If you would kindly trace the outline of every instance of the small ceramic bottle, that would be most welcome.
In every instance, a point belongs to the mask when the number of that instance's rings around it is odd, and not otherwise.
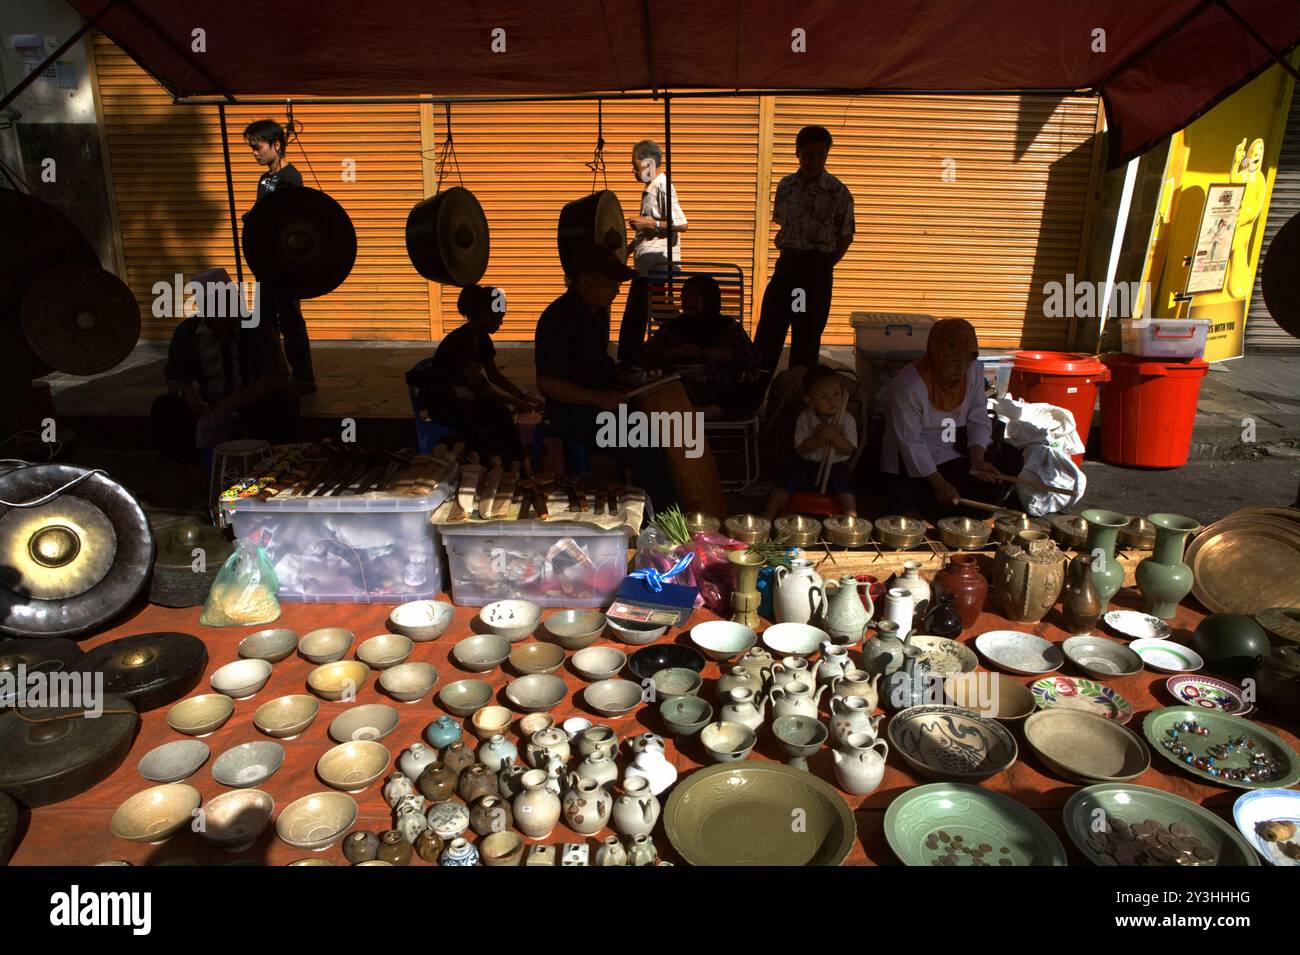
[[[928,608],[928,602],[931,596],[931,585],[920,574],[921,563],[917,561],[904,561],[902,573],[895,576],[888,584],[888,588],[899,588],[909,591],[913,596],[913,607],[916,613],[924,614]]]
[[[627,852],[616,835],[607,836],[595,854],[595,866],[626,866],[628,862]]]
[[[449,745],[445,750],[441,760],[457,775],[476,762],[475,756],[463,742],[457,741]]]
[[[903,663],[903,651],[904,643],[899,625],[891,620],[881,620],[876,625],[876,634],[865,643],[862,653],[863,669],[873,674],[888,675],[900,669]]]
[[[485,837],[494,832],[505,832],[513,826],[513,814],[509,802],[497,795],[485,795],[474,801],[470,807],[470,827],[479,837]]]
[[[648,834],[633,836],[628,851],[628,864],[634,866],[641,866],[654,865],[658,859],[657,851],[650,836]]]
[[[444,851],[439,862],[440,866],[449,867],[464,867],[475,866],[479,864],[479,852],[476,846],[462,837],[454,838]]]
[[[396,830],[389,830],[380,835],[380,844],[377,850],[375,858],[380,861],[385,861],[395,866],[404,866],[410,863],[413,852],[411,844],[407,842],[402,833]]]
[[[604,829],[609,820],[612,808],[612,799],[603,787],[593,780],[583,780],[573,776],[574,785],[565,793],[562,803],[563,817],[567,826],[574,831],[582,835],[592,835]]]
[[[498,775],[499,794],[508,799],[512,799],[522,791],[520,780],[528,768],[514,761],[503,765]]]
[[[482,796],[495,795],[499,794],[499,784],[497,776],[481,763],[477,763],[460,774],[457,786],[457,795],[467,804],[471,804],[476,799]]]
[[[408,779],[417,780],[426,766],[437,761],[437,752],[416,741],[399,757],[398,768]]]
[[[515,761],[519,751],[514,743],[506,739],[503,735],[498,734],[493,736],[480,746],[477,753],[478,761],[495,773],[499,773],[503,767]]]
[[[545,772],[547,776],[546,788],[558,797],[562,794],[563,788],[562,780],[564,775],[564,765],[557,754],[551,752],[546,759]]]
[[[380,839],[377,833],[359,830],[348,834],[344,841],[343,850],[345,857],[354,865],[358,863],[375,859],[380,845]]]
[[[644,835],[652,832],[661,812],[661,808],[658,800],[651,790],[649,780],[640,776],[634,776],[623,782],[623,793],[616,800],[611,816],[612,826],[618,832],[626,836]]]
[[[1061,595],[1061,610],[1067,633],[1074,635],[1090,634],[1101,618],[1103,607],[1094,582],[1092,567],[1093,557],[1086,555],[1076,555],[1067,565],[1065,582]]]
[[[662,749],[647,748],[636,755],[632,763],[625,771],[624,781],[638,777],[643,777],[649,782],[651,791],[655,796],[659,796],[674,784],[679,772],[666,757]]]
[[[386,802],[390,807],[395,808],[398,802],[402,797],[415,794],[416,790],[413,778],[401,772],[396,772],[389,778],[383,789],[383,796]]]
[[[602,752],[595,752],[576,766],[575,775],[582,779],[591,779],[602,785],[607,785],[618,778],[618,770],[615,761]]]
[[[963,628],[962,621],[953,604],[951,596],[945,593],[939,593],[931,602],[929,610],[925,614],[924,623],[925,633],[949,639],[954,639],[959,636]]]
[[[448,715],[441,715],[435,720],[429,723],[424,730],[424,738],[429,745],[441,750],[460,739],[462,734],[462,726]]]
[[[884,619],[895,622],[898,626],[899,637],[905,637],[912,632],[915,609],[915,599],[913,594],[910,590],[899,587],[890,587],[886,592]]]
[[[544,839],[550,836],[561,813],[561,803],[559,797],[547,789],[547,774],[542,769],[525,772],[521,779],[522,791],[515,799],[513,806],[515,826],[522,834],[531,839]]]

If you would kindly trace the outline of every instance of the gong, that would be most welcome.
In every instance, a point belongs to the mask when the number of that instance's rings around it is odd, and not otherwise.
[[[85,707],[20,707],[0,715],[0,751],[6,755],[0,762],[0,790],[27,807],[33,808],[62,801],[89,789],[110,775],[124,760],[131,747],[140,719],[133,705],[123,697],[105,693],[95,702],[103,707],[99,716],[88,715]]]
[[[8,796],[0,791],[0,867],[5,866],[11,857],[16,843],[19,824],[19,813],[17,804]]]
[[[1296,215],[1282,225],[1271,241],[1262,263],[1261,288],[1266,306],[1271,316],[1281,329],[1294,337],[1300,337],[1300,215]]]
[[[614,251],[620,262],[627,259],[627,231],[621,203],[614,192],[605,189],[566,204],[561,211],[557,228],[557,248],[564,274],[569,274],[572,257],[576,248],[594,243]]]
[[[198,638],[186,633],[164,631],[143,633],[112,641],[87,652],[78,669],[104,674],[104,691],[126,697],[141,712],[153,709],[178,699],[196,686],[208,662],[208,655],[205,644]]]
[[[258,200],[245,218],[242,246],[249,267],[258,280],[274,290],[299,298],[314,298],[330,293],[347,278],[355,262],[357,251],[357,237],[352,221],[341,205],[329,195],[308,187],[278,189]]]
[[[0,631],[20,636],[72,636],[97,627],[112,619],[143,590],[155,549],[144,514],[137,502],[123,487],[98,473],[62,492],[48,502],[32,507],[12,507],[0,504]],[[43,464],[18,468],[0,476],[0,499],[12,503],[40,500],[87,473],[84,469],[62,464]]]
[[[489,227],[481,205],[472,193],[461,187],[453,187],[419,203],[409,213],[406,228],[406,247],[411,261],[419,274],[431,281],[463,287],[477,283],[486,271],[490,252]]]
[[[153,604],[177,608],[197,606],[204,603],[219,570],[234,549],[233,543],[225,539],[220,529],[193,522],[176,526],[162,533],[157,540],[157,555],[154,562],[149,599]],[[195,549],[201,550],[202,562],[196,564]]]
[[[100,262],[94,249],[79,228],[61,211],[40,199],[11,189],[0,189],[0,221],[6,225],[0,232],[0,317],[9,309],[16,309],[28,286],[36,277],[54,266],[73,263],[99,268]]]
[[[140,308],[132,292],[117,276],[96,266],[69,264],[51,268],[31,282],[22,298],[21,317],[23,332],[32,351],[38,360],[61,372],[76,375],[93,375],[108,371],[128,357],[139,339],[141,326]]]
[[[75,642],[62,638],[9,638],[0,640],[0,673],[16,673],[20,664],[29,672],[64,672],[76,669],[84,654]]]

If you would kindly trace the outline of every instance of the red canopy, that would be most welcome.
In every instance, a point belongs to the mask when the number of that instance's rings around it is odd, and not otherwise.
[[[97,25],[177,98],[215,96],[235,101],[253,96],[500,95],[583,94],[661,90],[904,92],[1094,92],[1103,96],[1112,133],[1112,160],[1122,162],[1185,125],[1273,62],[1268,47],[1287,53],[1300,42],[1300,3],[1295,0],[967,0],[625,0],[571,0],[532,4],[511,0],[406,0],[392,4],[333,0],[68,0],[88,18],[117,2]],[[195,52],[197,29],[206,52]],[[1254,38],[1233,12],[1259,33]]]

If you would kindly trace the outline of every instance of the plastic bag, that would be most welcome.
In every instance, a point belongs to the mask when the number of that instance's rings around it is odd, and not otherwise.
[[[1006,440],[1019,449],[1034,444],[1044,444],[1071,455],[1084,453],[1085,447],[1079,437],[1073,415],[1069,410],[1045,403],[1028,403],[1014,397],[994,400],[995,412],[1006,421]]]
[[[281,615],[281,609],[277,599],[278,579],[271,562],[264,549],[248,540],[237,540],[234,553],[225,561],[211,588],[200,619],[201,624],[214,627],[259,625],[274,621]]]
[[[697,533],[688,544],[674,546],[657,526],[651,524],[639,535],[633,563],[636,570],[650,568],[662,573],[668,572],[683,556],[694,552],[695,558],[689,566],[672,578],[671,582],[699,588],[700,594],[696,601],[696,607],[703,606],[719,616],[730,617],[730,595],[733,588],[733,569],[726,556],[727,550],[745,546],[722,535]]]
[[[1007,421],[1006,438],[1009,443],[1023,450],[1024,464],[1019,476],[1062,490],[1056,493],[1023,485],[1017,485],[1017,494],[1026,513],[1032,516],[1040,516],[1070,509],[1082,500],[1086,486],[1086,474],[1071,460],[1071,455],[1084,453],[1085,447],[1078,435],[1073,415],[1066,409],[1044,403],[1027,403],[1019,399],[1004,398],[994,401],[997,413]]]

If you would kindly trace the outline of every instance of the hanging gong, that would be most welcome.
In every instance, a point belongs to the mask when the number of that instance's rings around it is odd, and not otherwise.
[[[557,245],[561,264],[565,274],[570,274],[570,264],[574,248],[593,243],[613,249],[620,261],[625,261],[628,253],[626,222],[620,201],[614,192],[605,189],[566,204],[561,211],[557,229]]]
[[[477,283],[486,271],[490,252],[489,227],[481,205],[472,193],[461,187],[453,187],[423,201],[410,210],[406,227],[406,244],[409,258],[419,274],[431,281],[463,287]]]
[[[242,246],[249,267],[258,280],[274,290],[304,299],[326,295],[344,282],[354,265],[357,252],[357,236],[352,221],[341,205],[326,193],[307,187],[297,187],[277,190],[259,199],[245,217]]]
[[[19,707],[0,715],[0,751],[6,755],[0,762],[0,790],[26,806],[33,808],[62,801],[89,789],[110,775],[122,763],[130,749],[140,720],[135,708],[126,698],[106,692],[95,702],[103,707],[99,716],[89,715],[84,707]]]
[[[107,693],[119,694],[131,701],[141,713],[177,700],[196,686],[207,664],[208,655],[204,642],[190,634],[164,631],[144,633],[118,639],[87,652],[78,669],[104,674],[104,688]]]
[[[11,308],[16,309],[28,285],[40,274],[57,265],[73,263],[97,267],[101,264],[94,249],[79,228],[61,211],[40,199],[11,189],[0,189],[0,221],[6,225],[0,232],[0,314]]]
[[[190,522],[172,528],[159,535],[149,598],[152,603],[163,606],[179,608],[197,606],[204,602],[219,571],[234,549],[233,543],[225,539],[220,529],[195,522]],[[202,562],[196,563],[195,549],[201,550]]]
[[[1300,213],[1282,225],[1270,243],[1262,263],[1261,288],[1266,306],[1271,316],[1281,329],[1294,337],[1300,337]]]
[[[142,590],[153,560],[154,546],[145,517],[137,501],[122,487],[101,474],[96,474],[37,507],[14,507],[0,504],[0,630],[20,636],[71,636],[103,625],[128,605]],[[0,500],[13,503],[39,500],[88,472],[83,469],[62,464],[44,464],[18,468],[0,476]]]
[[[110,370],[130,355],[140,337],[141,319],[139,306],[131,291],[117,276],[96,266],[69,264],[55,267],[43,273],[29,285],[22,299],[21,318],[24,335],[36,357],[58,371],[75,375],[94,375]]]

